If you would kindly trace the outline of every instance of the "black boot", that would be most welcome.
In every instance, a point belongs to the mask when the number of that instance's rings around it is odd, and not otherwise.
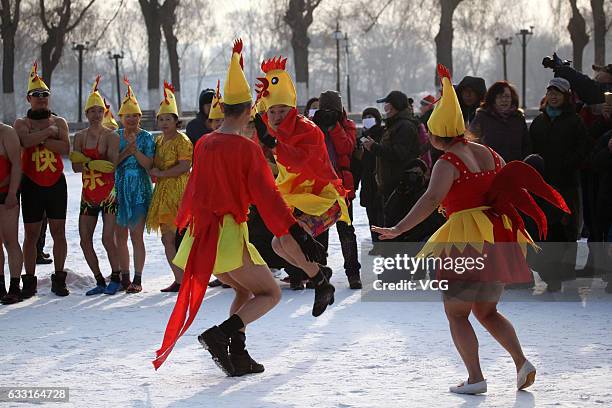
[[[230,359],[228,350],[230,342],[230,337],[225,334],[218,326],[213,326],[198,336],[198,340],[205,349],[209,351],[216,365],[228,376],[233,376],[235,372],[234,367]]]
[[[315,297],[312,311],[312,315],[316,317],[320,316],[326,309],[328,305],[332,305],[334,302],[334,297],[335,287],[329,283],[323,268],[328,268],[321,266],[316,276],[310,279],[314,286],[315,292]]]
[[[237,332],[230,337],[230,344],[229,346],[230,358],[234,366],[234,376],[242,376],[246,374],[260,373],[264,371],[264,366],[258,363],[250,357],[245,345],[246,339],[245,333],[241,332]]]
[[[17,277],[18,278],[11,278],[9,290],[7,294],[1,299],[1,303],[7,305],[17,303],[22,301],[22,297],[21,292],[19,285],[21,280]]]
[[[329,267],[324,265],[320,265],[320,269],[323,273],[328,281],[330,281],[333,273],[332,269]],[[314,289],[315,287],[314,283],[313,282],[310,278],[306,284],[306,288],[310,289]]]
[[[22,280],[22,286],[21,295],[23,299],[27,299],[33,297],[37,292],[37,276],[33,275],[26,274],[21,276]]]
[[[349,284],[350,289],[362,289],[362,282],[361,282],[359,273],[355,274],[352,274],[347,276]]]
[[[290,276],[289,274],[289,279],[290,289],[293,290],[304,290],[304,283],[303,283],[301,274],[291,274]]]
[[[0,301],[1,301],[3,297],[7,294],[4,277],[4,275],[0,275],[1,279],[0,277]]]
[[[64,271],[57,271],[51,275],[51,279],[52,283],[51,290],[54,293],[58,296],[64,297],[69,295],[69,291],[66,285],[66,281],[67,273]]]

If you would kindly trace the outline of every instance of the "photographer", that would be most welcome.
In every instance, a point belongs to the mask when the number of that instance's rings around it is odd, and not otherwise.
[[[551,57],[545,57],[542,62],[543,67],[553,69],[556,77],[560,77],[568,80],[573,90],[577,95],[585,104],[592,105],[600,104],[604,103],[604,92],[612,92],[612,63],[605,66],[592,65],[595,74],[593,79],[577,71],[570,66],[570,61],[562,60],[555,54]]]
[[[351,221],[353,217],[352,201],[355,197],[353,176],[350,170],[351,157],[355,148],[356,138],[356,127],[353,121],[348,119],[342,105],[341,96],[338,92],[329,90],[322,93],[319,98],[319,108],[314,115],[313,120],[324,133],[326,145],[330,160],[344,187],[347,192],[347,203]],[[338,221],[336,225],[344,259],[344,268],[351,289],[361,289],[360,272],[361,266],[358,261],[357,243],[354,227],[343,221]],[[329,233],[326,231],[316,238],[327,248]]]

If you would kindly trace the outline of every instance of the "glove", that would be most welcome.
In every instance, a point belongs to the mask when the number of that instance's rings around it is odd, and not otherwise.
[[[82,153],[78,151],[71,151],[69,154],[69,159],[70,159],[72,163],[78,163],[82,164],[83,163],[87,163],[91,161],[91,159]]]
[[[296,222],[289,228],[289,232],[299,245],[307,261],[312,262],[321,263],[327,255],[325,247],[321,244],[308,233]]]
[[[261,116],[258,112],[255,116],[254,123],[256,130],[258,138],[263,145],[271,149],[276,147],[277,143],[277,139],[271,135],[270,135],[268,131],[267,126],[261,117]]]
[[[335,126],[339,119],[339,115],[336,111],[324,110],[317,110],[313,118],[314,123],[318,126],[323,130],[329,129]]]
[[[115,166],[111,162],[104,160],[93,160],[88,163],[87,167],[92,170],[94,170],[103,173],[111,173],[115,170]]]

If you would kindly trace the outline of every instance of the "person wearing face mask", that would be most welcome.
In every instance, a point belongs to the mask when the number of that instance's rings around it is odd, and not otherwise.
[[[20,139],[22,149],[22,165],[23,175],[21,184],[22,208],[25,235],[23,244],[24,266],[26,274],[22,276],[23,283],[22,298],[32,297],[37,291],[37,279],[35,275],[37,254],[36,243],[40,236],[43,218],[46,213],[54,244],[53,248],[55,272],[52,276],[52,292],[59,296],[67,296],[69,292],[66,286],[66,272],[64,268],[67,252],[65,225],[67,205],[67,185],[63,170],[62,155],[69,155],[70,147],[67,122],[64,118],[54,115],[49,108],[51,91],[37,73],[37,63],[33,64],[28,83],[27,99],[31,106],[26,117],[17,119],[14,127]]]
[[[562,195],[570,210],[571,214],[564,214],[560,223],[551,225],[548,235],[547,242],[569,243],[564,253],[557,255],[565,260],[562,264],[538,273],[548,285],[547,291],[554,292],[561,290],[561,282],[575,278],[576,241],[578,237],[580,197],[580,167],[587,154],[587,138],[585,126],[576,112],[572,97],[569,81],[558,77],[552,79],[547,86],[546,95],[541,114],[534,119],[529,130],[533,152],[541,156],[544,162],[543,178]]]
[[[523,112],[519,108],[518,94],[513,86],[506,81],[498,81],[488,89],[483,104],[477,111],[473,120],[469,125],[469,132],[477,138],[479,142],[492,148],[507,162],[514,160],[521,160],[531,153],[530,137]]]
[[[308,100],[305,107],[304,112],[304,116],[312,120],[313,119],[316,112],[319,108],[319,98],[317,97],[313,97]]]
[[[384,98],[377,100],[378,103],[384,103],[385,119],[385,129],[380,141],[376,142],[373,138],[367,136],[363,142],[364,148],[376,157],[376,178],[378,189],[385,201],[398,185],[407,163],[421,155],[418,134],[418,120],[410,113],[408,97],[400,91],[392,91]]]
[[[376,168],[376,156],[369,150],[360,147],[361,177],[360,205],[366,208],[369,225],[379,225],[382,221],[382,198],[378,191],[375,174]],[[362,134],[361,138],[372,139],[375,143],[379,143],[384,132],[382,124],[382,118],[380,112],[375,107],[367,107],[362,113]],[[371,231],[372,243],[378,242],[378,233]],[[373,247],[372,254],[377,251]]]
[[[96,286],[85,293],[87,296],[102,294],[107,286],[106,280],[101,272],[93,241],[93,237],[100,212],[103,220],[102,242],[107,254],[111,269],[111,273],[118,276],[120,270],[114,236],[117,208],[115,186],[115,166],[118,158],[119,142],[117,134],[103,126],[106,104],[98,90],[100,77],[98,74],[92,91],[87,100],[85,107],[85,113],[90,127],[76,133],[74,137],[74,149],[69,155],[74,173],[81,173],[83,183],[81,199],[79,222],[79,235],[84,257],[96,280]]]
[[[347,193],[346,199],[351,223],[338,221],[336,225],[343,255],[345,272],[351,289],[361,289],[360,270],[361,266],[358,260],[357,242],[354,228],[352,224],[353,212],[352,201],[355,197],[353,174],[350,169],[351,159],[356,143],[356,127],[353,121],[347,118],[346,113],[342,105],[341,95],[336,91],[329,90],[322,93],[319,98],[319,109],[314,115],[313,120],[324,133],[327,150],[334,169],[340,178]],[[329,229],[320,235],[318,240],[327,248],[329,235]]]

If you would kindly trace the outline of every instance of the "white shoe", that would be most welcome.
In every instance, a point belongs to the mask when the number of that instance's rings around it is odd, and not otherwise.
[[[534,383],[536,374],[536,370],[534,366],[527,360],[525,362],[519,371],[517,375],[517,389],[522,390],[530,386]]]
[[[457,386],[452,386],[449,390],[454,393],[461,394],[479,394],[487,392],[487,384],[486,380],[477,383],[469,384],[467,379],[466,381],[462,383]]]

